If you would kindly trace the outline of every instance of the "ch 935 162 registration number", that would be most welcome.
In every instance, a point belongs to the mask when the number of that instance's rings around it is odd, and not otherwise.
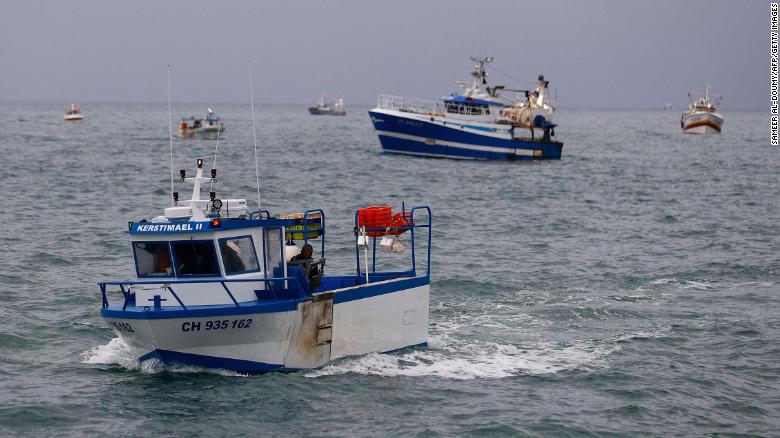
[[[181,331],[186,332],[208,331],[219,330],[241,329],[250,328],[254,319],[250,318],[245,318],[243,319],[232,319],[197,321],[188,321],[181,324]]]

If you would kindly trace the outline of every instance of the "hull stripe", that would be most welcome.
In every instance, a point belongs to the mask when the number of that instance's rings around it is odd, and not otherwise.
[[[156,349],[138,358],[139,363],[152,359],[156,359],[168,366],[196,366],[206,368],[228,370],[241,373],[252,374],[257,374],[271,372],[295,372],[303,370],[298,368],[288,368],[281,364],[272,364],[239,359],[203,355],[160,349]],[[422,343],[414,344],[381,353],[383,354],[391,354],[413,348],[427,348],[427,341]]]
[[[714,122],[710,120],[704,120],[702,121],[698,121],[694,122],[686,123],[684,127],[685,130],[703,126],[711,127],[719,132],[721,131],[721,127]]]
[[[413,135],[387,131],[379,131],[379,136],[387,136],[406,140],[415,141],[426,144],[433,139],[435,145],[471,150],[500,153],[511,153],[514,151],[515,155],[524,156],[533,156],[533,149],[525,149],[502,147],[484,146],[448,141],[439,140]]]
[[[283,365],[279,364],[272,364],[236,359],[186,353],[169,350],[156,349],[138,358],[138,363],[151,359],[157,359],[167,365],[186,365],[217,369],[222,369],[245,373],[262,373],[272,371],[297,371],[294,369],[285,369]]]
[[[101,309],[101,316],[105,318],[146,320],[205,317],[215,316],[240,315],[297,311],[298,303],[312,299],[304,298],[302,299],[292,299],[266,303],[262,302],[244,303],[240,306],[228,305],[198,306],[188,306],[187,310],[178,308],[158,310],[146,310],[150,307],[129,307],[125,310],[115,309]],[[428,276],[407,278],[398,280],[360,286],[340,291],[336,291],[334,295],[334,304],[342,303],[396,292],[400,292],[420,286],[431,284]]]

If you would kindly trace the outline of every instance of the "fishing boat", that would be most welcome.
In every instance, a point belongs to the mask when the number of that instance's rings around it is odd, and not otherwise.
[[[703,94],[699,93],[689,93],[689,108],[682,114],[680,123],[684,133],[691,134],[720,134],[724,120],[721,114],[717,113],[717,107],[721,101],[721,96],[711,96],[709,83],[705,80],[705,89]]]
[[[80,112],[79,106],[74,103],[71,103],[64,117],[64,121],[79,121],[83,120],[83,116]]]
[[[208,108],[206,116],[200,119],[196,119],[193,115],[188,119],[183,117],[179,125],[179,135],[182,137],[204,137],[211,138],[224,131],[225,127],[223,122],[220,117],[217,116],[212,108]]]
[[[128,346],[138,362],[152,361],[173,367],[182,365],[231,370],[241,373],[261,373],[271,371],[291,371],[320,367],[337,358],[374,352],[386,352],[427,344],[430,278],[431,210],[426,205],[402,210],[394,215],[390,206],[374,206],[356,210],[353,227],[342,231],[354,236],[355,266],[345,274],[326,275],[326,237],[333,231],[326,228],[325,213],[321,208],[274,216],[268,211],[248,211],[246,199],[219,199],[212,190],[207,198],[201,198],[201,186],[217,182],[216,168],[204,176],[203,161],[198,159],[194,177],[181,170],[179,180],[193,184],[191,199],[180,202],[178,192],[172,193],[173,201],[158,217],[130,222],[127,227],[136,277],[129,280],[99,282],[102,299],[101,317]],[[388,259],[402,256],[406,261]],[[408,267],[399,270],[401,262]]]
[[[339,98],[332,104],[326,102],[324,94],[320,98],[316,105],[308,108],[311,115],[331,115],[342,116],[346,115],[346,111],[344,107],[343,99]]]
[[[493,61],[493,57],[471,57],[475,64],[471,83],[460,83],[461,92],[443,97],[440,102],[387,95],[379,95],[377,107],[368,112],[377,132],[381,146],[385,152],[423,156],[469,159],[503,160],[560,159],[563,143],[553,140],[556,124],[552,122],[555,109],[550,99],[548,90],[549,82],[541,74],[534,90],[509,89],[504,86],[487,86],[486,66]],[[515,92],[514,97],[504,96],[509,92]]]

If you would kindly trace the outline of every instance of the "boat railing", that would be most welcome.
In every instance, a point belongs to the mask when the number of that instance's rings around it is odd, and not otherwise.
[[[499,111],[491,111],[490,107],[478,105],[453,102],[447,102],[445,108],[446,113],[452,115],[471,116],[496,116]]]
[[[410,236],[410,248],[411,252],[410,269],[406,271],[399,272],[391,274],[402,274],[414,277],[418,276],[417,269],[417,260],[416,229],[422,229],[427,230],[427,238],[425,250],[426,261],[425,270],[425,276],[430,276],[432,232],[432,216],[430,207],[424,205],[414,207],[407,212],[404,205],[402,208],[402,217],[408,217],[407,225],[403,226],[392,227],[394,230],[404,232],[409,230]],[[377,238],[381,238],[385,236],[369,236],[371,243],[371,260],[364,262],[369,265],[361,268],[361,251],[363,251],[358,244],[358,237],[361,230],[367,233],[374,232],[385,232],[389,228],[363,227],[359,227],[358,212],[356,210],[354,220],[356,266],[357,278],[358,282],[362,281],[367,270],[370,276],[383,273],[377,271]],[[420,211],[425,212],[424,221],[416,221],[415,216]]]
[[[495,118],[501,114],[499,110],[490,107],[486,105],[481,105],[457,102],[444,102],[387,95],[380,95],[378,99],[378,108],[383,109],[442,117],[446,115],[452,116],[483,117],[490,117]]]
[[[122,310],[124,310],[135,301],[133,288],[140,286],[157,286],[159,289],[168,291],[174,298],[178,304],[182,309],[187,310],[187,305],[185,305],[172,286],[184,284],[203,284],[207,283],[220,284],[222,290],[230,299],[235,307],[241,307],[241,305],[229,288],[228,284],[258,282],[262,282],[268,285],[274,282],[283,282],[285,281],[293,283],[291,289],[297,291],[303,291],[304,289],[297,278],[293,277],[277,277],[272,278],[232,279],[214,279],[180,280],[164,282],[162,281],[113,281],[99,282],[102,298],[102,308],[106,310],[109,306],[108,294],[111,292],[121,292],[124,299]],[[272,287],[269,291],[275,299],[290,298],[288,293],[283,297],[277,297]],[[158,295],[152,307],[158,310],[160,306],[159,297]],[[108,290],[108,286],[118,286],[119,290]]]
[[[445,113],[445,107],[442,102],[389,95],[380,95],[378,98],[378,108],[383,109],[405,112],[431,115],[435,114],[439,115]]]

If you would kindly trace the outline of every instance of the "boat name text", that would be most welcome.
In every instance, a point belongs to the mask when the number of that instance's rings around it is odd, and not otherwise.
[[[137,225],[135,231],[140,232],[166,232],[189,231],[195,231],[203,229],[203,223],[187,223],[167,224],[143,224]]]
[[[245,318],[247,319],[223,320],[209,320],[204,322],[202,325],[200,321],[190,321],[182,323],[181,327],[181,331],[186,332],[192,332],[201,331],[202,328],[206,331],[217,330],[221,330],[241,328],[249,328],[253,322],[252,318]]]

